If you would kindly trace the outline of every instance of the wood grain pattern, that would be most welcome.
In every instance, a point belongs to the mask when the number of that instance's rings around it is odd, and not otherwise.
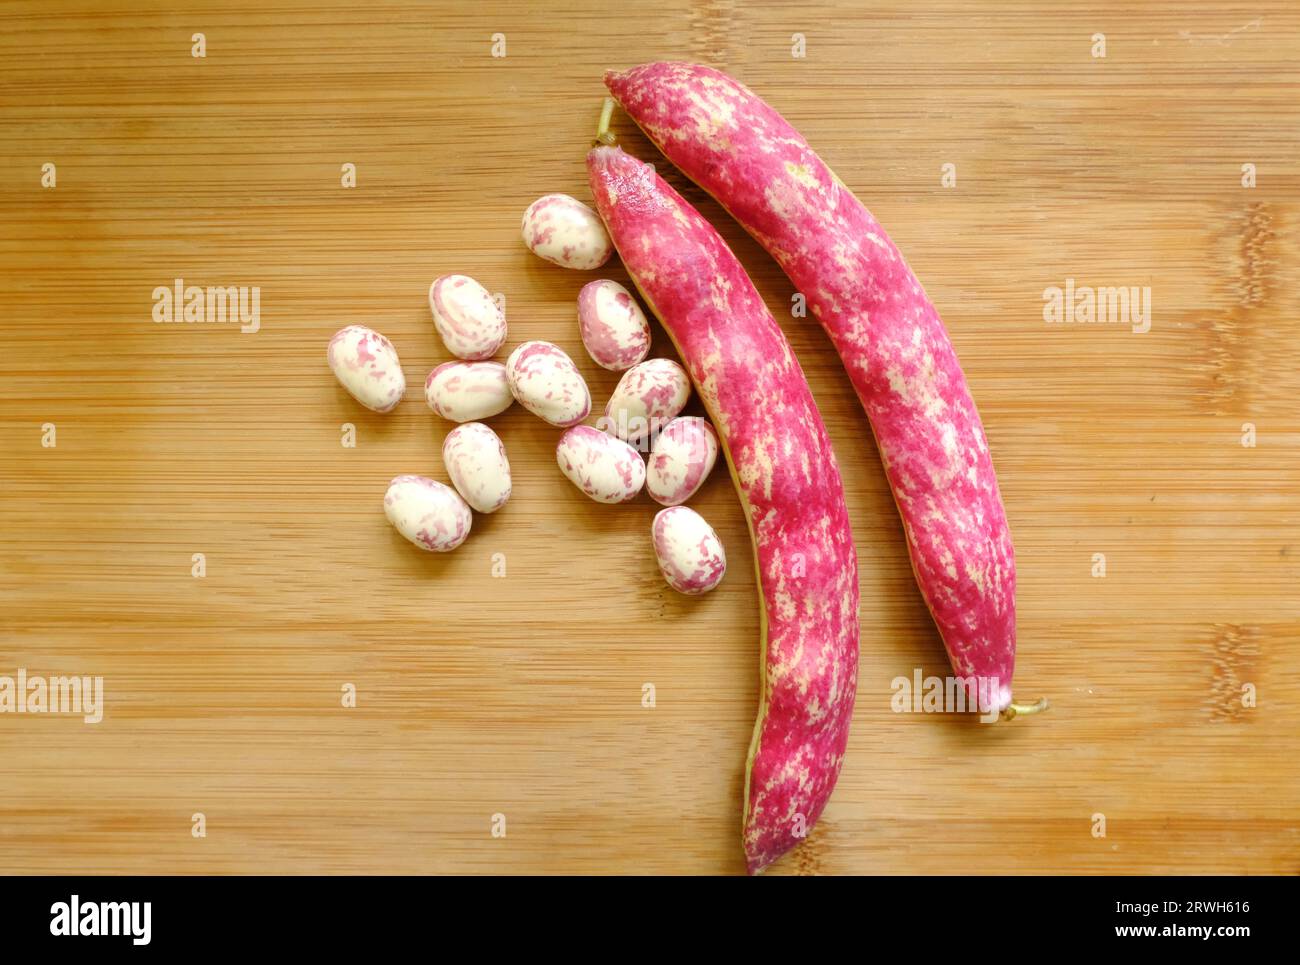
[[[679,598],[658,579],[647,533],[653,505],[596,506],[569,485],[551,460],[557,432],[516,408],[496,420],[515,469],[515,498],[446,558],[419,554],[387,526],[380,504],[388,478],[402,471],[445,477],[437,454],[446,429],[415,392],[389,417],[362,412],[333,381],[323,359],[328,335],[346,323],[367,323],[394,339],[412,388],[446,355],[429,320],[424,291],[435,274],[460,270],[507,294],[511,341],[552,339],[578,359],[599,401],[617,381],[582,354],[573,305],[584,276],[542,264],[517,239],[521,211],[543,192],[586,193],[583,159],[598,111],[603,68],[654,59],[701,59],[734,72],[793,120],[895,237],[948,323],[985,421],[1019,554],[1019,696],[1053,698],[1049,715],[994,728],[950,716],[890,712],[892,678],[946,672],[945,654],[912,582],[897,516],[863,416],[831,348],[816,326],[790,317],[790,283],[733,222],[661,162],[659,167],[735,246],[803,362],[841,462],[861,561],[863,647],[857,709],[842,781],[813,837],[773,872],[1300,872],[1300,571],[1300,298],[1300,13],[1289,3],[1035,5],[663,2],[628,8],[593,3],[83,2],[0,6],[0,672],[103,674],[106,719],[1,714],[0,872],[739,872],[742,765],[756,704],[757,601],[743,516],[725,473],[716,473],[692,504],[716,525],[733,561],[724,585],[703,600]],[[261,286],[261,330],[152,322],[152,290],[180,276],[190,284]],[[1045,324],[1042,291],[1065,282],[1152,287],[1152,328]],[[652,159],[646,140],[616,118],[627,149]],[[791,57],[791,33],[807,34],[807,58]],[[342,163],[357,165],[357,188],[340,187]],[[191,554],[206,554],[207,578],[191,577]],[[1259,706],[1241,707],[1241,684],[1255,684]],[[507,35],[507,57],[490,57],[493,33]],[[57,165],[57,188],[40,187],[44,163]],[[57,448],[41,447],[43,423],[57,425]],[[1107,34],[1107,57],[1091,57],[1093,33]],[[339,445],[345,422],[357,425],[356,449]],[[206,814],[207,838],[190,835],[193,813]],[[207,57],[189,53],[195,31],[206,33]],[[1258,166],[1257,187],[1240,184],[1245,162]],[[350,681],[359,706],[339,706]]]

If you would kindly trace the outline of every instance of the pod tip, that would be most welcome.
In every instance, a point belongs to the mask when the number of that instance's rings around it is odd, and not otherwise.
[[[1019,716],[1025,716],[1040,713],[1050,709],[1050,703],[1048,698],[1044,697],[1032,704],[1027,704],[1011,702],[1002,710],[1002,720],[1012,720]]]

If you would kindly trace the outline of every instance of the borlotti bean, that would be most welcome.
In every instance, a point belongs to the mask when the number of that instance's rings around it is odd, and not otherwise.
[[[594,270],[607,262],[612,252],[610,239],[598,216],[591,208],[574,198],[563,194],[550,194],[535,200],[525,212],[522,222],[522,236],[527,247],[540,257],[559,266],[579,270]]]
[[[572,483],[595,501],[608,504],[622,503],[631,500],[640,492],[645,480],[646,469],[642,456],[628,444],[592,427],[580,425],[571,428],[563,434],[556,447],[556,459],[561,470]]]
[[[661,571],[669,586],[681,593],[695,595],[710,591],[719,584],[725,574],[726,560],[722,544],[713,528],[696,511],[684,506],[674,506],[660,511],[655,517],[652,526],[652,536],[656,557]]]
[[[518,346],[511,354],[506,363],[507,380],[513,396],[526,409],[556,427],[568,427],[581,422],[589,415],[591,407],[590,393],[583,377],[569,356],[556,345],[543,341],[529,341]]]
[[[429,303],[436,328],[448,350],[460,358],[470,360],[488,359],[498,351],[506,340],[507,328],[504,313],[489,291],[475,280],[465,275],[453,274],[436,278],[429,288]]]
[[[719,450],[717,437],[711,425],[702,417],[686,416],[672,420],[655,439],[647,465],[646,491],[654,500],[665,506],[674,506],[686,502],[701,486],[715,465]]]
[[[391,342],[381,334],[363,326],[349,325],[334,334],[329,343],[327,355],[329,366],[340,383],[359,403],[371,410],[382,413],[390,412],[401,400],[405,391],[405,378],[396,352]]]
[[[472,516],[470,508],[457,492],[446,485],[423,476],[407,474],[397,476],[390,482],[384,501],[386,516],[401,535],[422,549],[437,552],[445,552],[455,549],[464,541],[470,531]]]
[[[590,282],[581,289],[578,298],[578,315],[582,341],[589,354],[598,365],[613,371],[623,371],[644,360],[651,347],[651,331],[644,313],[626,288],[614,281],[602,279]]]
[[[440,416],[451,421],[463,423],[485,419],[505,411],[515,401],[507,381],[505,364],[493,361],[449,361],[438,366],[430,372],[425,385],[426,400],[430,408]]]
[[[859,626],[856,555],[838,465],[808,385],[786,339],[737,259],[713,227],[649,167],[615,147],[596,147],[586,159],[594,198],[631,278],[676,345],[716,429],[750,526],[765,618],[759,623],[762,684],[758,714],[746,764],[743,842],[749,872],[756,873],[802,841],[822,813],[836,783],[845,752],[856,688]]]
[[[510,466],[501,440],[492,429],[482,423],[470,422],[458,426],[445,437],[442,452],[445,468],[457,491],[474,510],[487,515],[503,507],[511,495],[512,485]]]
[[[648,360],[632,367],[622,376],[605,408],[602,428],[635,445],[641,445],[680,413],[688,401],[691,389],[689,376],[678,363],[669,359],[658,358]]]
[[[1043,709],[1047,703],[1015,704],[1011,686],[1016,650],[1015,566],[1012,540],[985,432],[953,345],[936,310],[901,253],[871,213],[786,120],[751,90],[715,68],[679,63],[652,63],[605,75],[605,83],[622,107],[673,163],[720,202],[780,264],[832,340],[868,416],[903,524],[915,578],[946,646],[953,668],[983,708],[988,697],[1007,717]]]

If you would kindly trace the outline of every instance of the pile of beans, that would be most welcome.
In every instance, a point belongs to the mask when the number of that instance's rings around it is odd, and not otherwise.
[[[716,532],[699,514],[684,505],[700,488],[717,462],[719,437],[706,419],[681,415],[691,395],[688,373],[674,360],[648,357],[652,334],[645,314],[631,294],[615,281],[600,278],[582,287],[576,304],[581,338],[590,358],[602,368],[623,373],[594,427],[586,424],[592,412],[591,392],[575,362],[550,341],[528,341],[512,349],[504,364],[491,360],[507,342],[505,314],[485,287],[467,275],[451,274],[436,278],[428,291],[433,322],[448,351],[458,358],[434,367],[424,384],[427,403],[438,416],[458,424],[445,438],[441,455],[451,486],[420,475],[399,475],[391,481],[384,499],[386,517],[403,536],[424,551],[452,551],[468,538],[473,512],[492,513],[506,504],[512,492],[510,464],[499,436],[482,421],[502,413],[515,402],[546,423],[564,430],[556,445],[556,461],[563,475],[595,502],[614,504],[636,499],[643,489],[663,507],[651,524],[651,541],[661,572],[672,589],[696,595],[715,588],[725,574],[725,553]],[[611,241],[595,211],[568,195],[554,194],[537,199],[525,212],[522,224],[523,241],[537,256],[562,267],[587,271],[601,268],[613,254]],[[360,404],[376,412],[391,412],[404,395],[405,382],[396,351],[387,337],[354,324],[337,332],[329,343],[328,363],[341,384]]]

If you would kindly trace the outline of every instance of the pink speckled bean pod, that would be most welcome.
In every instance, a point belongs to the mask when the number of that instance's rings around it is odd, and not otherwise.
[[[562,435],[556,449],[557,463],[564,474],[574,485],[595,501],[608,504],[622,503],[633,499],[642,489],[646,474],[645,464],[641,455],[629,445],[592,427],[580,425],[571,428]]]
[[[808,385],[784,336],[739,262],[712,226],[649,167],[616,148],[598,147],[589,153],[587,162],[594,198],[628,272],[674,341],[717,430],[753,536],[764,615],[761,640],[762,687],[759,712],[747,760],[743,841],[748,871],[755,873],[797,845],[822,812],[836,782],[844,756],[855,695],[858,654],[858,584],[856,558],[838,465]]]
[[[328,364],[338,380],[354,399],[367,408],[382,413],[390,412],[401,400],[405,391],[405,380],[396,351],[391,342],[381,334],[363,326],[351,325],[337,331],[329,342],[327,354]]]
[[[591,208],[574,198],[563,194],[551,194],[538,199],[527,208],[522,221],[522,236],[527,247],[541,258],[559,266],[579,270],[594,270],[607,262],[613,251],[608,235],[596,214]]]
[[[521,344],[510,355],[506,363],[507,380],[512,393],[524,408],[550,424],[559,427],[568,427],[581,422],[589,415],[591,407],[590,393],[585,381],[570,357],[559,347],[544,341],[530,341]]]
[[[603,368],[615,371],[623,371],[644,360],[651,346],[651,331],[646,317],[632,296],[622,285],[610,280],[604,279],[588,283],[581,290],[578,297],[578,314],[582,341],[592,359]]]
[[[458,426],[445,437],[442,450],[444,465],[457,491],[473,509],[481,513],[490,514],[504,506],[510,497],[512,489],[511,469],[501,440],[492,429],[482,423],[470,422]]]
[[[716,69],[686,64],[653,63],[606,75],[606,84],[619,103],[673,163],[714,197],[766,248],[802,293],[839,352],[869,418],[903,523],[915,576],[959,676],[978,679],[980,690],[1013,713],[1042,708],[1012,705],[1011,683],[1015,659],[1015,567],[1012,541],[984,430],[951,342],[933,305],[884,229],[787,121],[746,87]]]
[[[681,593],[691,595],[703,594],[713,589],[721,582],[726,570],[726,559],[722,544],[713,528],[695,510],[682,506],[675,506],[660,511],[654,518],[652,526],[652,540],[660,570],[669,586]]]
[[[435,552],[451,551],[463,543],[470,530],[472,519],[470,508],[453,489],[440,482],[419,475],[408,474],[397,476],[391,481],[385,496],[384,505],[387,518],[402,536],[422,549]]]
[[[707,421],[698,417],[689,416],[675,419],[665,427],[654,442],[647,464],[646,490],[654,500],[665,506],[674,506],[686,502],[702,485],[715,465],[719,450],[716,433]]]
[[[436,278],[429,288],[429,303],[435,326],[448,350],[460,358],[470,360],[488,359],[500,349],[507,337],[507,327],[504,314],[490,292],[474,279],[464,275],[453,274]]]
[[[503,412],[513,404],[514,398],[509,387],[504,363],[490,361],[449,361],[432,370],[426,380],[425,391],[427,404],[435,413],[448,420],[461,423],[485,419]]]
[[[626,371],[616,386],[604,409],[601,428],[641,448],[685,407],[690,395],[690,380],[683,367],[671,359],[658,358],[645,361]]]

